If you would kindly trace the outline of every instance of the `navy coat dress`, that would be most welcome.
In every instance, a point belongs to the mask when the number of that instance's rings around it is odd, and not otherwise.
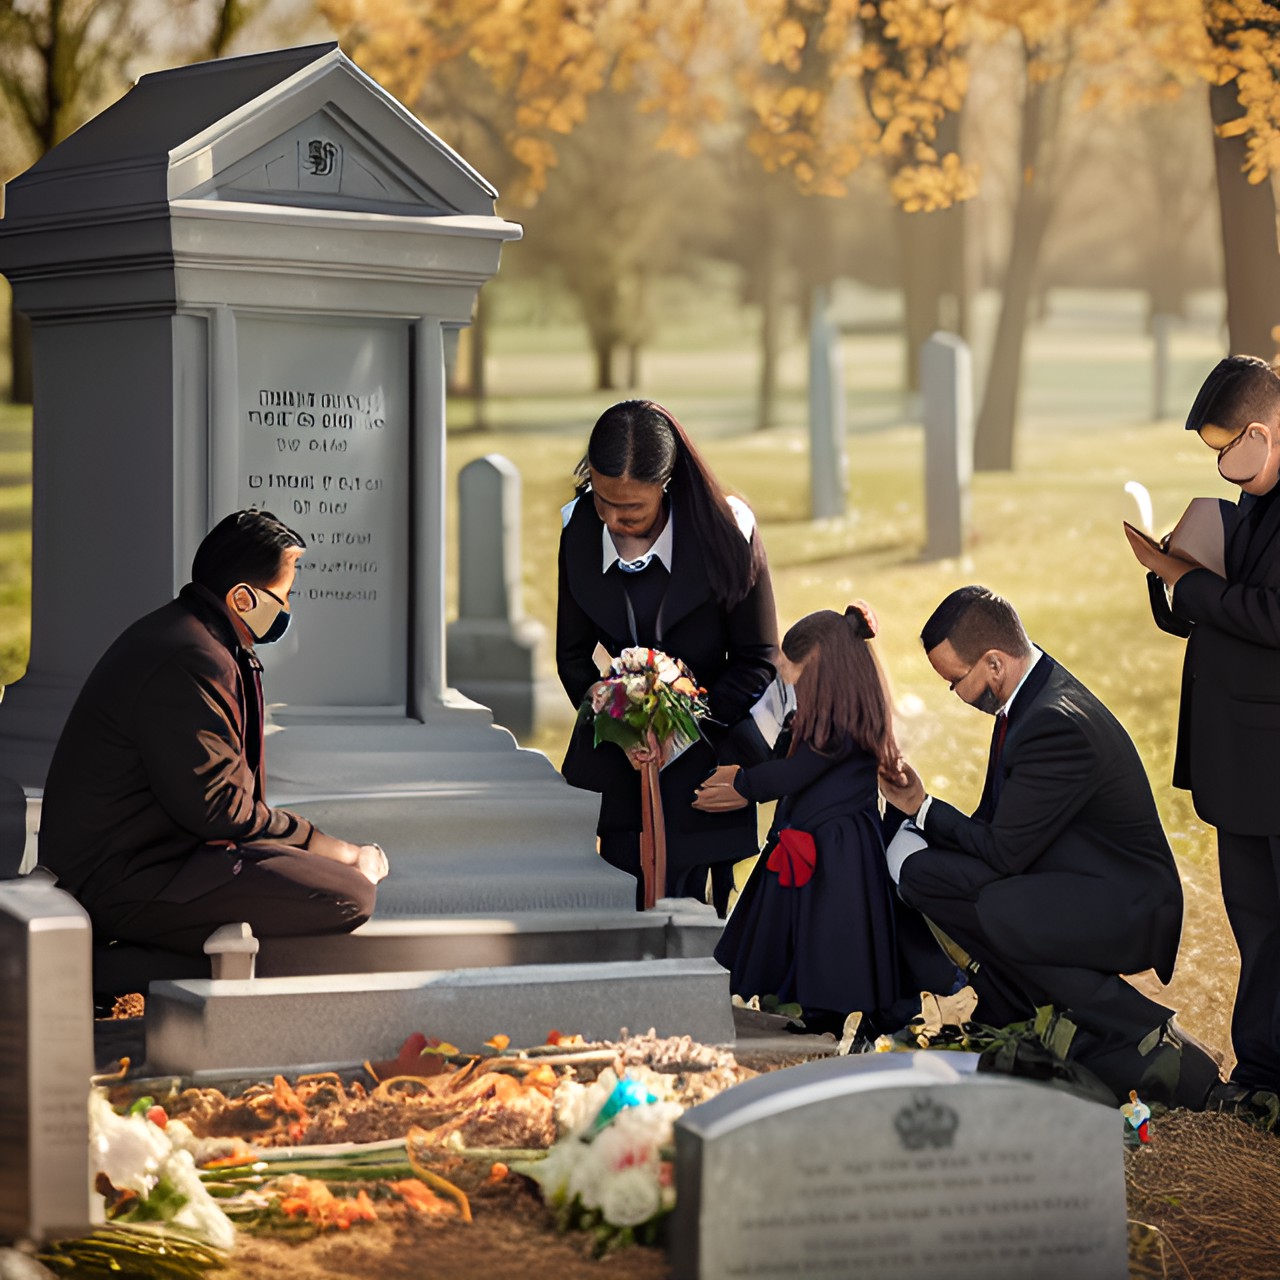
[[[780,799],[766,844],[716,947],[715,957],[731,974],[731,992],[743,996],[775,994],[781,1002],[797,1002],[807,1012],[887,1011],[899,999],[899,972],[892,884],[886,867],[877,800],[877,760],[850,742],[833,754],[823,755],[801,742],[790,754],[741,770],[734,783],[741,794],[758,801]],[[802,885],[786,885],[787,873],[769,868],[770,856],[789,828],[811,834],[816,855],[810,879]]]

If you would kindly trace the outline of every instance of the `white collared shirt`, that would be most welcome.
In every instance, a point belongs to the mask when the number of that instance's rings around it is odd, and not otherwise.
[[[602,525],[602,573],[606,573],[616,563],[623,572],[634,573],[642,571],[655,559],[659,560],[669,573],[672,566],[673,527],[674,521],[673,513],[669,509],[663,530],[647,551],[635,559],[629,561],[622,559],[617,550],[607,525]]]
[[[1031,649],[1031,657],[1026,669],[1018,684],[1005,702],[997,712],[997,716],[1003,714],[1007,716],[1014,701],[1026,681],[1032,670],[1043,655],[1043,651],[1032,644]],[[912,822],[917,827],[922,827],[933,797],[927,793]]]

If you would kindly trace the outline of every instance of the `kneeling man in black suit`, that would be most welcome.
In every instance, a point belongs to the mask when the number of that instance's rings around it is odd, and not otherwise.
[[[1170,1010],[1143,995],[1121,976],[1151,969],[1168,982],[1180,939],[1183,901],[1180,880],[1140,758],[1127,732],[1101,702],[1064,668],[1030,642],[1013,605],[984,587],[968,585],[947,596],[926,623],[920,636],[931,665],[963,701],[996,718],[982,801],[971,817],[926,792],[918,775],[904,760],[896,777],[881,776],[883,795],[918,826],[925,846],[905,858],[899,874],[899,894],[968,952],[980,1021],[998,1026],[1029,1018],[1036,1007],[1051,1004],[1067,1013],[1079,1029],[1071,1053],[1124,1099],[1130,1088],[1152,1088],[1149,1055],[1169,1039]],[[1217,1075],[1209,1063],[1205,1079],[1194,1087],[1197,1104]]]

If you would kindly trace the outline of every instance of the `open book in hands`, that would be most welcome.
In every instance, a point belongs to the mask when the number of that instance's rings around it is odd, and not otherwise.
[[[1165,550],[1170,554],[1207,569],[1225,579],[1225,549],[1226,513],[1235,509],[1230,504],[1216,498],[1203,497],[1193,499],[1167,538]]]

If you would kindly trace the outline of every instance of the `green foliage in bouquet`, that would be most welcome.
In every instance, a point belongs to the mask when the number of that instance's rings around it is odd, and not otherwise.
[[[699,737],[698,720],[707,714],[706,703],[690,672],[683,664],[660,651],[644,648],[626,648],[612,664],[612,674],[596,685],[579,710],[579,720],[593,721],[595,746],[610,741],[625,750],[646,745],[651,733],[660,744],[676,743],[686,745]]]

